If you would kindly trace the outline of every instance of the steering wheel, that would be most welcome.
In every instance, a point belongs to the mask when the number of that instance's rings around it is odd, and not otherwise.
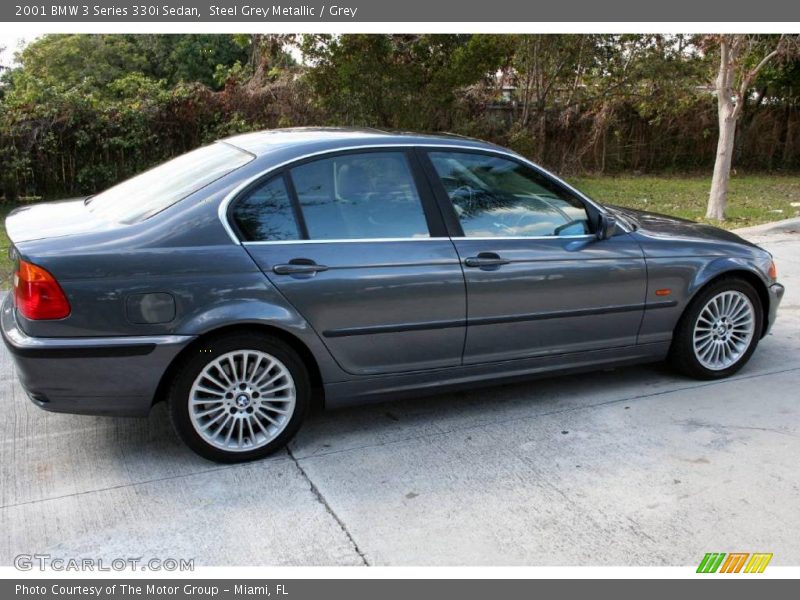
[[[468,185],[462,185],[452,190],[449,194],[451,199],[453,203],[460,202],[466,202],[471,203],[474,199],[475,195],[474,191],[472,187]]]

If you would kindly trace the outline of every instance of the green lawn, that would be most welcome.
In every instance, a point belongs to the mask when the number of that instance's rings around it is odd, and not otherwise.
[[[601,202],[668,214],[696,220],[703,220],[711,177],[689,176],[639,176],[625,175],[620,177],[601,176],[568,178],[569,182],[590,196]],[[800,175],[741,175],[732,177],[728,208],[728,219],[720,225],[730,229],[793,217],[800,215]],[[9,288],[11,265],[8,256],[8,239],[4,228],[5,215],[13,208],[0,202],[0,218],[4,222],[0,229],[0,289]]]
[[[570,183],[599,202],[673,215],[703,222],[710,185],[710,177],[690,176],[634,176],[626,175],[618,177],[584,177],[568,178]],[[731,178],[726,222],[713,224],[731,229],[800,216],[800,175],[742,175]]]

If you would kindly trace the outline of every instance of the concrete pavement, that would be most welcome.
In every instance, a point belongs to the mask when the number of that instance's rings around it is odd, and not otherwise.
[[[733,379],[710,383],[681,378],[660,365],[620,369],[313,415],[288,450],[259,463],[218,467],[185,450],[170,429],[163,405],[143,421],[50,414],[31,406],[18,386],[8,354],[0,351],[0,389],[5,417],[0,423],[0,562],[8,566],[17,554],[47,553],[58,556],[195,558],[198,565],[695,565],[709,551],[774,552],[773,564],[800,565],[800,405],[800,233],[791,228],[748,231],[746,235],[774,252],[787,293],[774,331],[762,343],[748,366]]]

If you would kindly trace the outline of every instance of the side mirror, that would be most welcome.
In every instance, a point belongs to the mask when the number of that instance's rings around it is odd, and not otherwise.
[[[603,240],[611,238],[616,234],[617,228],[617,222],[615,217],[604,213],[599,213],[598,226],[596,232],[596,236],[598,240]]]

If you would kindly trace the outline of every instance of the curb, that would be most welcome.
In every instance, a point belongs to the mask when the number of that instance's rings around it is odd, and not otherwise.
[[[800,217],[795,217],[786,219],[749,227],[741,228],[733,230],[736,234],[748,234],[752,235],[765,234],[792,233],[796,233],[800,232]]]

